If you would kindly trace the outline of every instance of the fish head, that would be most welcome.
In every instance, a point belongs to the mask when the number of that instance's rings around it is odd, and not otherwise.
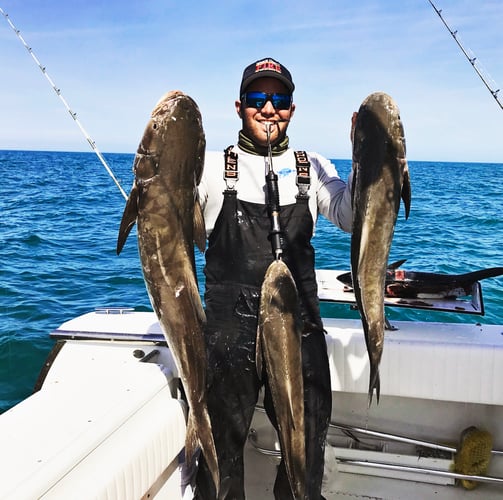
[[[176,90],[166,93],[159,101],[153,111],[149,124],[152,128],[152,147],[162,143],[163,152],[169,154],[179,151],[185,156],[187,151],[193,152],[191,156],[194,160],[191,170],[181,165],[183,172],[193,176],[195,184],[199,184],[203,172],[204,156],[206,144],[202,123],[202,118],[198,106],[192,98],[181,91]]]
[[[353,168],[356,174],[353,178],[353,193],[357,191],[357,182],[365,189],[383,179],[382,163],[386,163],[390,171],[390,176],[387,181],[391,189],[390,200],[396,200],[398,194],[404,201],[406,219],[409,215],[411,199],[410,175],[406,155],[406,144],[404,130],[398,106],[392,97],[383,92],[376,92],[369,95],[362,103],[357,114],[353,135]],[[366,164],[365,173],[360,174],[361,165]],[[394,205],[397,213],[399,206],[399,202]]]
[[[190,183],[199,184],[202,174],[204,161],[205,141],[200,112],[196,103],[192,98],[180,91],[176,90],[168,92],[159,99],[152,112],[137,150],[133,167],[136,181],[139,185],[145,185],[157,175],[161,173],[162,165],[170,165],[170,175],[191,175]],[[182,161],[177,161],[177,157],[189,157],[193,159],[193,165],[188,170]],[[188,150],[193,154],[187,155]],[[172,168],[175,164],[177,169]],[[169,161],[165,161],[168,157]]]
[[[169,131],[168,122],[171,116],[172,107],[178,96],[183,95],[180,91],[172,91],[167,93],[158,101],[153,110],[150,118],[146,126],[135,156],[133,167],[135,178],[137,182],[143,183],[154,177],[158,173],[160,156],[165,152],[166,146],[166,135]]]
[[[357,162],[362,159],[362,155],[370,155],[378,153],[369,151],[369,140],[374,148],[392,148],[396,153],[397,158],[405,159],[406,153],[405,137],[399,109],[392,97],[382,92],[376,92],[369,95],[362,103],[359,109],[356,119],[353,142],[353,156]]]

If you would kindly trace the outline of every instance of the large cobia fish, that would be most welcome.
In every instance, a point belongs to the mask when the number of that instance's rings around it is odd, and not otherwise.
[[[202,175],[205,146],[205,140],[200,113],[196,104],[190,97],[177,90],[163,96],[154,109],[137,150],[133,166],[135,180],[121,220],[116,253],[120,253],[133,224],[137,223],[139,252],[145,281],[152,305],[156,313],[177,367],[189,405],[186,444],[186,454],[188,461],[193,459],[196,448],[200,446],[210,469],[217,489],[219,484],[218,464],[209,415],[206,404],[206,356],[203,329],[205,315],[200,298],[195,270],[194,241],[204,250],[205,234],[201,208],[196,201],[196,187]]]
[[[302,329],[299,302],[296,285],[286,264],[280,260],[275,260],[267,269],[261,290],[257,339],[257,370],[260,377],[264,364],[266,370],[274,407],[282,455],[294,498],[304,500],[306,475],[305,454],[304,400],[301,347],[301,337]]]
[[[375,389],[378,402],[380,391],[379,366],[383,350],[385,321],[384,310],[384,295],[387,264],[401,197],[405,205],[405,215],[407,219],[410,209],[411,191],[405,144],[404,132],[397,105],[389,95],[380,92],[371,94],[363,102],[359,110],[355,126],[353,142],[353,178],[352,193],[353,221],[351,243],[351,270],[355,296],[360,313],[370,362],[369,406]]]

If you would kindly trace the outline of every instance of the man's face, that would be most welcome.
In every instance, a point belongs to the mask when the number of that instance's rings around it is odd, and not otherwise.
[[[241,101],[235,101],[236,109],[243,123],[243,132],[252,140],[257,144],[261,146],[267,146],[267,134],[266,130],[267,124],[271,124],[270,129],[270,139],[272,145],[280,141],[285,136],[289,121],[293,117],[295,106],[293,103],[288,110],[276,110],[269,98],[262,108],[258,109],[254,107],[247,107],[245,103],[242,105]],[[284,94],[291,94],[284,84],[276,78],[264,77],[254,81],[246,88],[246,92],[256,91],[271,94],[275,93]]]

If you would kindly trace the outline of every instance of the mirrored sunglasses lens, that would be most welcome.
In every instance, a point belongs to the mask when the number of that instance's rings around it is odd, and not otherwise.
[[[247,107],[252,107],[258,109],[262,108],[265,105],[267,97],[267,94],[260,92],[247,92],[245,95],[245,100]]]
[[[271,97],[271,101],[274,107],[278,110],[284,110],[289,109],[291,102],[291,96],[290,96],[286,94],[273,94]]]
[[[285,110],[290,108],[292,97],[291,99],[291,95],[285,94],[269,94],[261,92],[247,92],[244,97],[245,97],[245,102],[247,107],[252,107],[258,109],[260,109],[265,106],[267,100],[270,100],[274,108],[278,110]]]

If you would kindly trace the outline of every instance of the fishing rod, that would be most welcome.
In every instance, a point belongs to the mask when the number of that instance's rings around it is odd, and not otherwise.
[[[486,77],[482,73],[481,68],[477,67],[476,57],[470,57],[467,51],[461,43],[457,36],[457,30],[453,31],[442,16],[442,10],[437,8],[434,4],[432,0],[428,0],[431,5],[451,35],[454,39],[461,50],[476,72],[499,105],[502,110],[503,108],[503,103],[499,99],[498,94],[500,89],[494,90],[489,84]]]
[[[280,260],[283,252],[283,235],[280,224],[280,205],[279,198],[278,177],[273,170],[272,161],[272,150],[270,137],[271,131],[271,123],[266,123],[265,126],[267,136],[268,156],[265,161],[266,167],[266,172],[265,176],[268,196],[267,199],[267,205],[271,222],[271,230],[269,234],[274,255],[276,260]]]
[[[95,141],[91,138],[78,119],[76,113],[72,110],[62,94],[61,91],[55,84],[47,72],[46,67],[42,65],[34,53],[31,47],[25,41],[20,32],[12,22],[8,14],[0,7],[0,12],[15,33],[18,38],[27,50],[57,95],[60,99],[72,118],[78,126],[92,149],[95,153],[119,189],[125,200],[127,200],[128,196],[124,190],[108,165],[105,159],[97,147]]]

